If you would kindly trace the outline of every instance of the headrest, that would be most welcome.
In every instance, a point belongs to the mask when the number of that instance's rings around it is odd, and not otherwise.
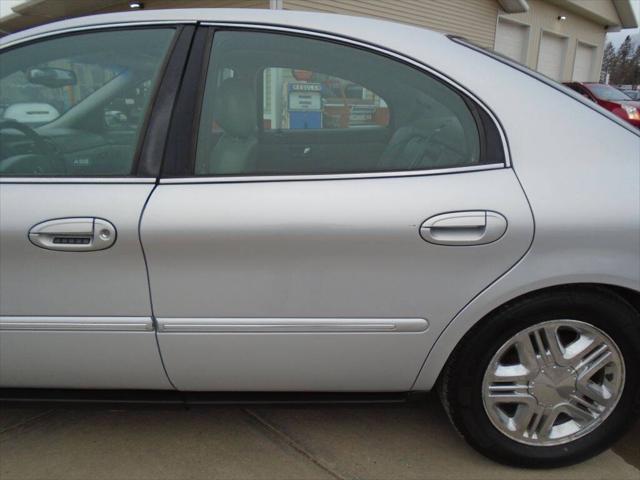
[[[256,100],[253,89],[248,82],[233,78],[229,78],[224,81],[218,89],[216,93],[214,112],[214,118],[225,132],[231,136],[245,138],[251,136],[255,133],[257,117],[256,108]]]

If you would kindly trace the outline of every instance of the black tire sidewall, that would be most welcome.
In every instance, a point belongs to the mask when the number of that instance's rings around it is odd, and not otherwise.
[[[596,290],[587,294],[577,294],[560,293],[543,296],[516,304],[499,312],[480,327],[475,329],[472,336],[457,353],[451,383],[448,387],[448,398],[454,423],[469,443],[486,455],[503,463],[514,465],[534,467],[554,467],[575,463],[594,455],[609,447],[637,418],[638,395],[640,391],[640,338],[637,312],[628,305]],[[482,396],[482,385],[484,374],[494,354],[512,337],[523,330],[541,322],[568,319],[586,322],[602,330],[617,344],[625,362],[625,381],[623,393],[615,409],[594,431],[570,443],[554,446],[540,447],[523,444],[510,439],[494,427],[485,411]]]

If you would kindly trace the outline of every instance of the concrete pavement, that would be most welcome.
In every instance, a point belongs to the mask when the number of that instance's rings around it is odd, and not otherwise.
[[[116,410],[77,408],[44,409],[3,407],[0,411],[0,480],[29,479],[110,479],[279,479],[482,479],[589,480],[593,479],[640,480],[640,425],[614,448],[587,462],[568,468],[549,471],[520,470],[495,464],[476,453],[456,435],[434,396],[428,399],[427,408],[415,405],[401,406],[211,407],[188,409],[139,408]]]

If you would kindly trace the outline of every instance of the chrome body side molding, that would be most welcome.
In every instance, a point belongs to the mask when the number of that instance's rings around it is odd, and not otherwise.
[[[154,331],[153,322],[150,317],[60,317],[38,316],[0,316],[0,330],[4,331],[8,330],[33,331],[83,331],[87,332],[110,331],[126,332],[139,331]]]
[[[207,333],[268,333],[272,332],[287,333],[352,333],[365,332],[370,333],[377,332],[382,333],[423,332],[427,330],[429,325],[427,319],[415,318],[400,319],[396,318],[376,318],[370,319],[352,318],[209,318],[158,318],[158,331],[165,333],[194,333],[198,332]]]

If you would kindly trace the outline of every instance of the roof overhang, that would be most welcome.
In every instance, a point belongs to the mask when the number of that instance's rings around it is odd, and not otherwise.
[[[516,13],[524,13],[529,10],[529,6],[527,0],[497,0],[503,10],[507,13],[511,14]]]
[[[611,9],[607,12],[600,9],[590,8],[593,6],[583,0],[545,0],[548,2],[554,4],[564,10],[575,13],[593,22],[603,26],[608,32],[617,31],[624,28],[634,28],[639,25],[632,7],[632,2],[637,0],[609,0]]]
[[[632,0],[613,0],[613,3],[620,18],[622,28],[635,28],[639,26],[638,19],[632,7]]]

